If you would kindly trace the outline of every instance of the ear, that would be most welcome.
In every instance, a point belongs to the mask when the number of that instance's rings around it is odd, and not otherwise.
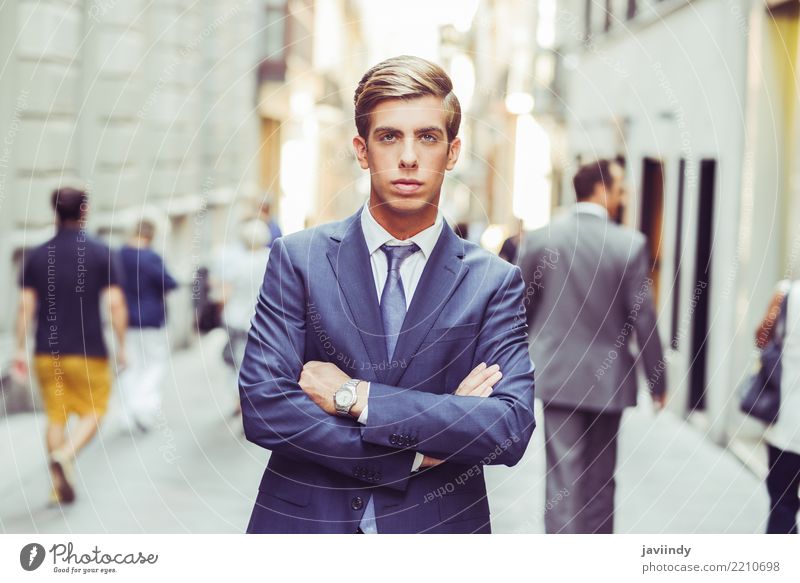
[[[446,168],[448,171],[453,169],[458,159],[460,152],[461,146],[461,142],[460,138],[456,137],[452,141],[449,146],[448,157]]]
[[[354,148],[354,151],[359,163],[361,168],[365,170],[369,168],[369,164],[367,156],[367,147],[366,140],[359,135],[356,135],[353,139],[352,143]]]

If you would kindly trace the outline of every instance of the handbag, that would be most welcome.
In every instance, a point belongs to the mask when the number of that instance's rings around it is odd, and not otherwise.
[[[770,424],[777,422],[780,406],[780,390],[782,371],[781,365],[788,296],[788,291],[782,300],[773,336],[760,353],[760,369],[746,381],[740,404],[740,410],[744,413]]]

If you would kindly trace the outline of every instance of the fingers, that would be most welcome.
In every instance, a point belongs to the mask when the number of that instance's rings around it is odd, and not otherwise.
[[[478,376],[486,369],[486,363],[482,362],[473,369],[461,382],[455,393],[459,395],[464,395],[477,385],[480,381],[477,380]]]
[[[465,380],[468,379],[474,375],[485,369],[487,366],[485,362],[482,362],[473,369],[467,376]]]
[[[481,397],[489,396],[493,390],[493,386],[502,378],[502,373],[498,370],[476,388],[473,392],[473,396],[483,396]]]
[[[500,373],[499,365],[496,364],[486,368],[478,373],[473,380],[474,384],[469,392],[469,396],[480,396],[487,386],[490,388],[502,377],[502,373]]]
[[[502,375],[499,369],[499,365],[494,365],[487,367],[485,363],[481,363],[471,371],[469,375],[462,381],[455,393],[460,396],[484,396],[487,386],[490,388],[495,383],[501,379]]]
[[[442,460],[425,455],[421,464],[420,468],[434,467],[442,463]]]

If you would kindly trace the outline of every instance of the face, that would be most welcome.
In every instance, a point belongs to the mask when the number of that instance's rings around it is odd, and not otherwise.
[[[409,100],[393,99],[381,102],[373,110],[370,117],[369,133],[366,140],[359,135],[354,138],[353,143],[361,168],[370,170],[371,178],[370,206],[377,218],[381,216],[389,220],[393,218],[418,218],[425,223],[436,215],[441,187],[445,172],[453,168],[460,152],[460,141],[457,137],[448,145],[446,129],[446,112],[442,99],[434,96],[425,96]]]

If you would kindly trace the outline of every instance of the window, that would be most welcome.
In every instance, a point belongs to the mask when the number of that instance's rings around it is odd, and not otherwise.
[[[636,0],[628,0],[627,5],[626,15],[626,19],[629,20],[633,19],[637,13],[637,4]]]
[[[265,11],[264,24],[262,28],[261,59],[258,70],[258,82],[271,81],[284,81],[286,76],[287,36],[289,22],[288,13],[288,5],[286,0],[266,0],[264,9]]]

